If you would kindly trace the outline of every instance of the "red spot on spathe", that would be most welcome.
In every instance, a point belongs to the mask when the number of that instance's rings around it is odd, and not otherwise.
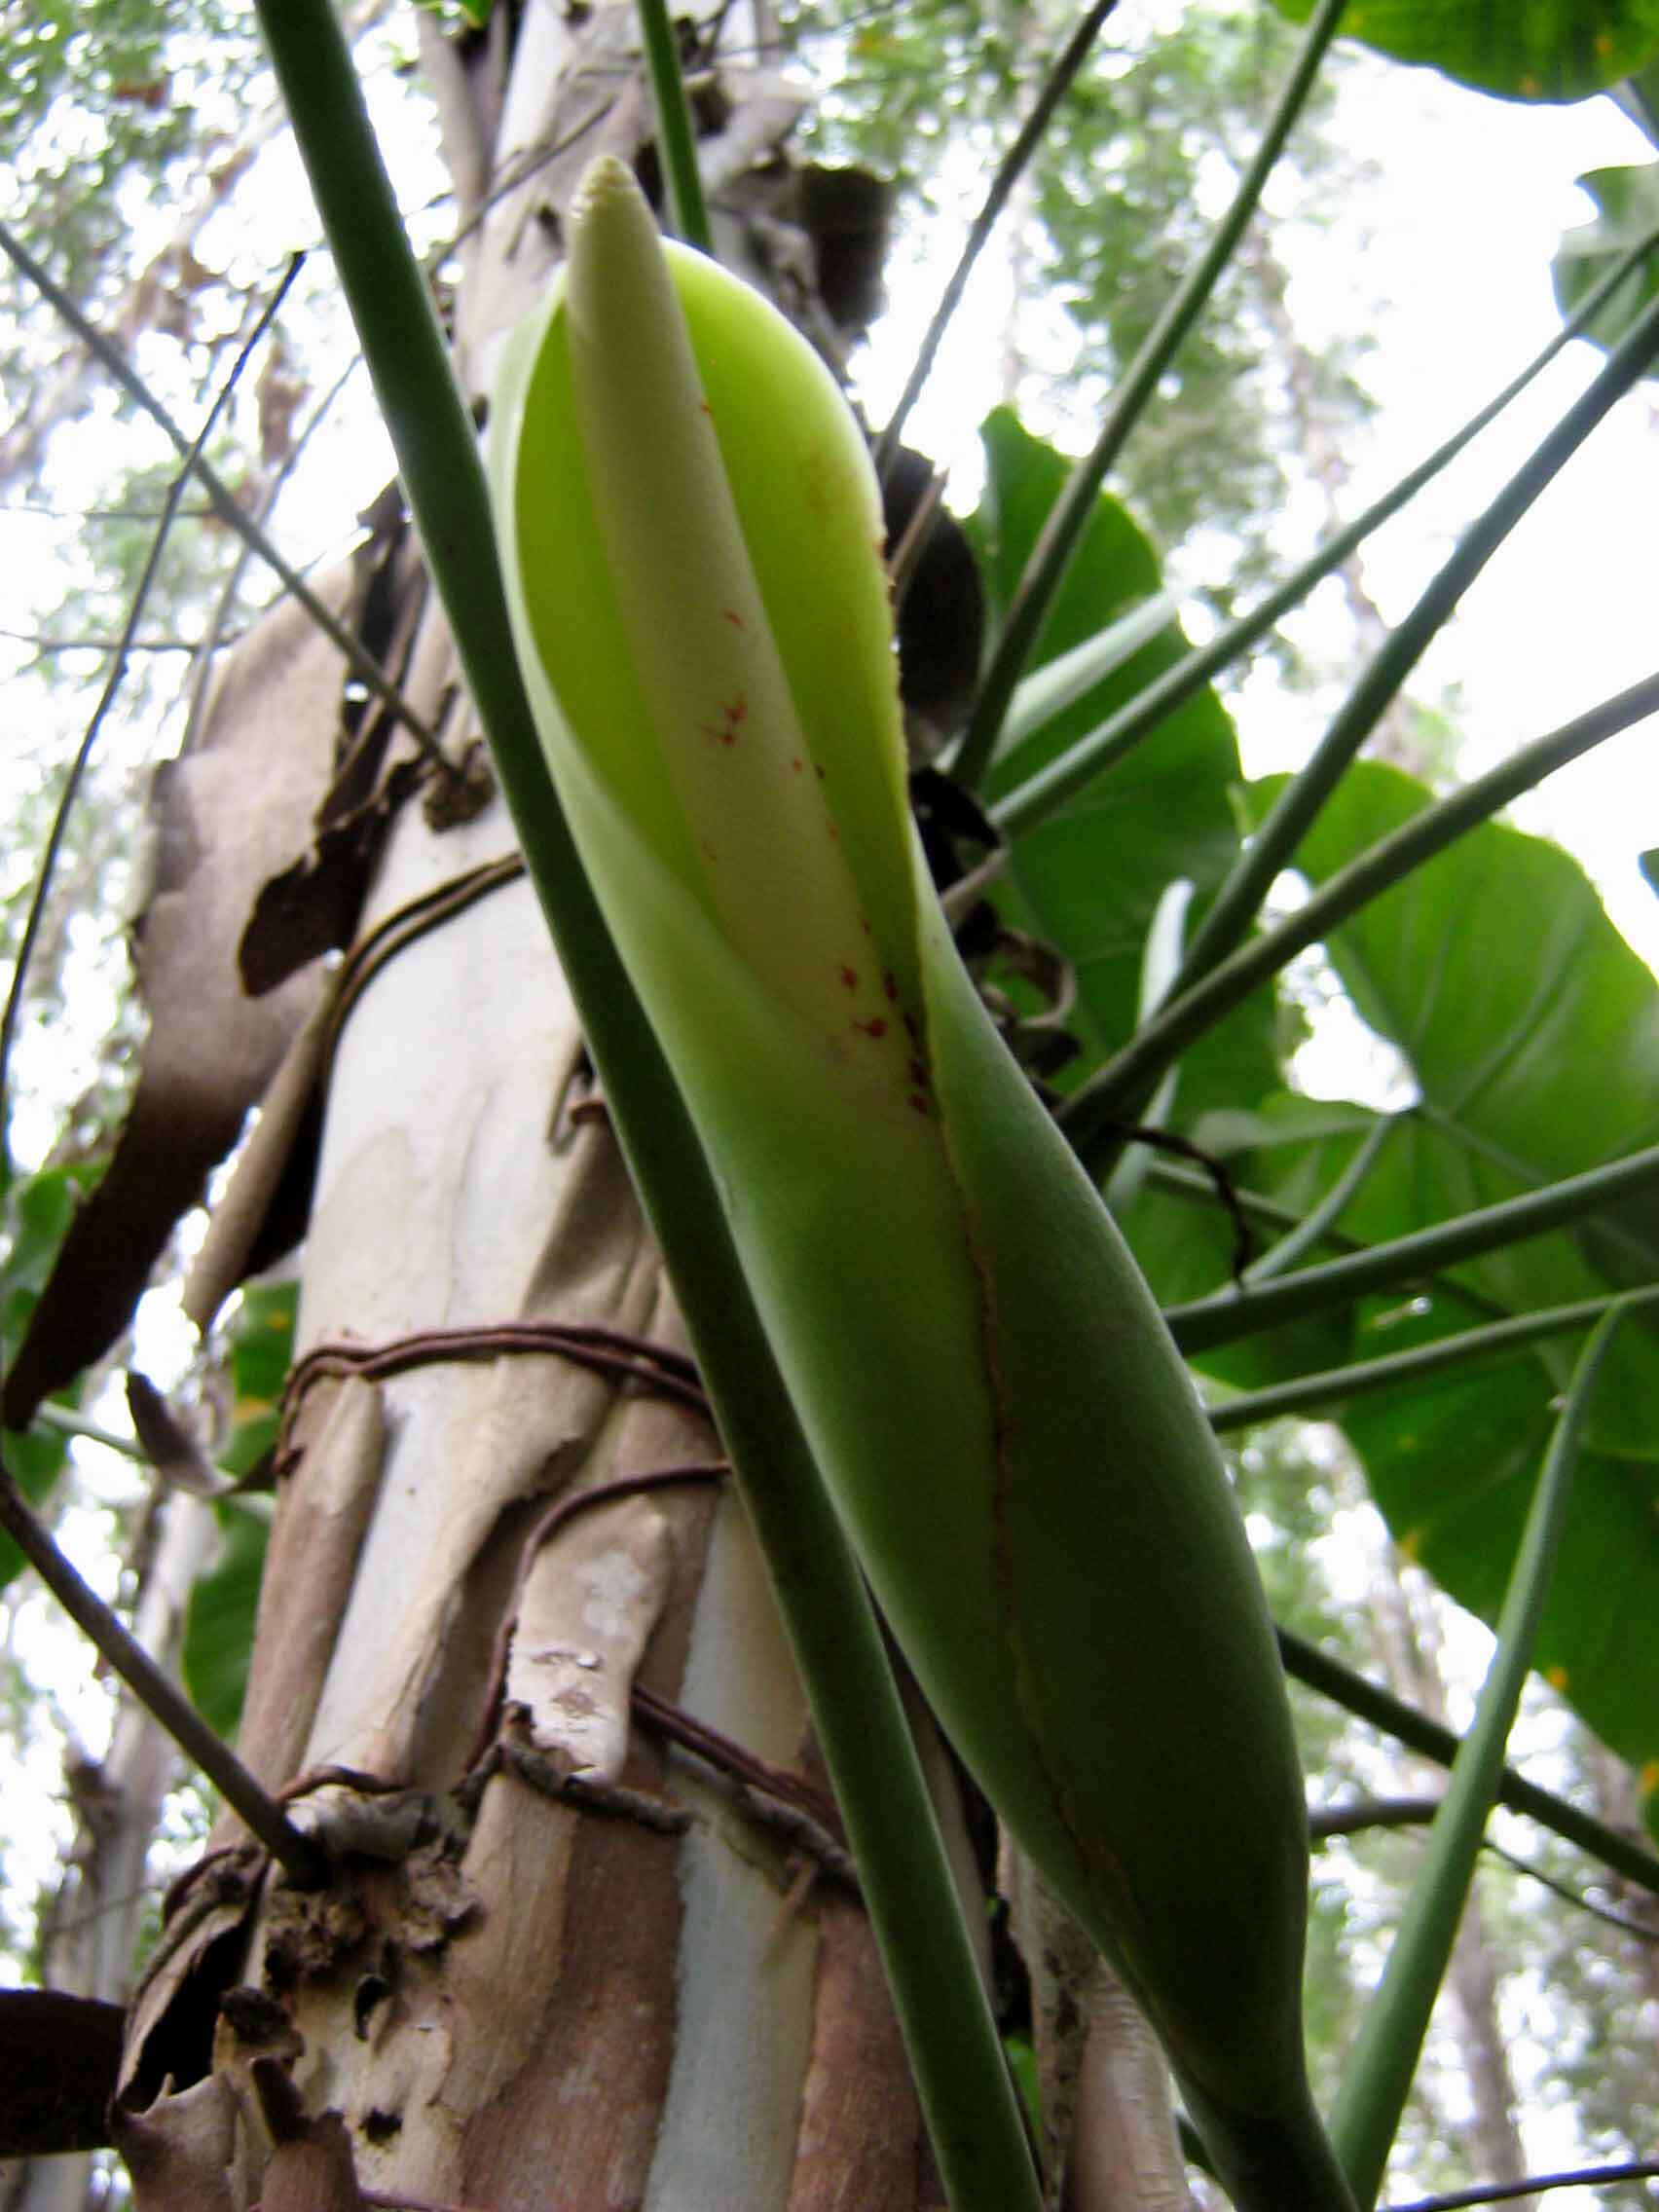
[[[878,1040],[886,1034],[889,1025],[884,1018],[878,1016],[866,1019],[855,1019],[852,1025],[857,1031],[873,1040]]]
[[[740,694],[731,701],[722,703],[719,710],[720,719],[718,724],[700,723],[697,727],[712,740],[729,749],[736,744],[740,728],[749,714],[746,695]]]
[[[857,972],[850,964],[842,964],[838,971],[839,979],[845,988],[850,989],[856,988],[859,980]]]
[[[742,615],[733,608],[721,608],[721,614],[723,619],[740,631],[745,630],[747,626]]]

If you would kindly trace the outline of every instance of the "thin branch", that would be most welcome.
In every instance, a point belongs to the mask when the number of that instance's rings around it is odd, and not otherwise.
[[[1107,1124],[1121,1122],[1186,1049],[1305,948],[1327,938],[1339,925],[1527,791],[1588,752],[1659,709],[1658,673],[1522,748],[1491,771],[1419,814],[1329,878],[1286,920],[1207,967],[1190,954],[1165,1004],[1062,1109],[1058,1119],[1086,1161],[1098,1174],[1121,1142]],[[1268,821],[1276,821],[1285,802],[1282,797]],[[1659,318],[1655,314],[1652,337],[1659,344]],[[1266,823],[1247,854],[1269,830]]]
[[[1520,2180],[1479,2186],[1383,2208],[1382,2212],[1461,2212],[1461,2208],[1513,2199],[1564,2187],[1609,2185],[1616,2182],[1659,2177],[1659,2159],[1582,2167],[1528,2176]]]
[[[1044,526],[1014,593],[970,724],[952,764],[953,776],[973,790],[989,763],[1006,710],[1036,644],[1072,558],[1091,519],[1098,491],[1172,358],[1202,311],[1249,220],[1304,104],[1344,8],[1345,0],[1320,0],[1255,155],[1208,246],[1166,306],[1119,383],[1092,452],[1076,467]]]
[[[290,265],[235,360],[196,437],[186,450],[184,463],[170,485],[129,609],[123,635],[100,695],[67,773],[39,867],[0,1027],[0,1183],[10,1175],[10,1081],[11,1057],[32,955],[43,924],[55,872],[79,790],[101,728],[125,679],[130,644],[137,632],[184,487],[222,414],[249,358],[278,311],[301,267],[297,258]]]
[[[82,636],[64,636],[21,631],[0,625],[0,636],[27,646],[38,655],[45,656],[86,651],[103,654],[168,653],[195,654],[203,649],[203,641],[183,638],[162,637],[144,639],[92,635]]]
[[[192,751],[206,710],[217,650],[240,635],[229,630],[230,614],[240,595],[247,568],[256,555],[252,544],[243,538],[209,616],[179,745],[180,756]],[[264,490],[255,518],[262,527],[269,524],[278,498],[312,438],[327,417],[362,359],[354,354],[321,396]]]
[[[1659,1945],[1659,1929],[1600,1904],[1535,1864],[1488,1838],[1485,1847],[1489,1854],[1516,1872],[1540,1884],[1572,1907],[1648,1945]]]
[[[898,402],[876,447],[874,458],[877,470],[885,482],[910,410],[930,376],[940,344],[959,304],[973,269],[1016,184],[1036,153],[1051,118],[1074,80],[1117,0],[1094,0],[1050,71],[1031,111],[1003,159],[970,230],[957,263],[946,281]]]
[[[1424,1825],[1432,1821],[1443,1800],[1437,1795],[1354,1800],[1339,1805],[1309,1809],[1309,1833],[1315,1843],[1367,1830]]]
[[[1451,1729],[1379,1686],[1316,1645],[1278,1625],[1276,1638],[1286,1674],[1426,1759],[1449,1769],[1461,1741]],[[1497,1788],[1497,1801],[1561,1836],[1635,1886],[1659,1899],[1659,1859],[1626,1836],[1505,1766]]]
[[[112,1609],[87,1584],[26,1504],[7,1464],[0,1458],[0,1524],[54,1596],[145,1709],[214,1786],[250,1831],[299,1887],[315,1888],[327,1878],[327,1860],[295,1825],[140,1645]]]
[[[1410,612],[1390,634],[1316,749],[1253,837],[1196,935],[1170,996],[1176,996],[1240,943],[1272,883],[1290,859],[1334,788],[1456,604],[1505,539],[1593,431],[1659,355],[1659,301],[1657,297],[1623,339],[1583,393],[1462,536]]]
[[[126,359],[120,349],[91,323],[67,293],[4,224],[0,222],[0,249],[23,273],[127,393],[162,427],[207,494],[215,514],[259,555],[373,692],[399,719],[447,775],[461,772],[442,755],[434,735],[354,636],[328,608],[243,508],[234,493],[191,444],[178,424]]]

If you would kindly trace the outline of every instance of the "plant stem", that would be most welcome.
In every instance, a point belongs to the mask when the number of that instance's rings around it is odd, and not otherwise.
[[[1393,629],[1305,767],[1298,773],[1237,862],[1194,939],[1172,997],[1209,971],[1241,941],[1276,875],[1284,868],[1334,788],[1457,602],[1506,537],[1615,404],[1648,369],[1659,350],[1659,299],[1653,300],[1586,389],[1470,528],[1406,617]]]
[[[954,778],[973,790],[983,779],[1012,694],[1034,649],[1070,561],[1091,518],[1098,490],[1152,396],[1169,362],[1198,317],[1255,210],[1262,192],[1307,98],[1346,0],[1319,0],[1295,62],[1252,161],[1209,244],[1164,309],[1118,385],[1093,449],[1077,466],[1047,520],[1014,596],[969,726],[950,767]]]
[[[1367,2010],[1333,2110],[1331,2135],[1361,2210],[1374,2206],[1419,2058],[1423,2038],[1451,1955],[1503,1764],[1503,1754],[1531,1657],[1565,1524],[1582,1427],[1605,1352],[1632,1301],[1623,1301],[1598,1323],[1580,1358],[1544,1461],[1497,1623],[1497,1645],[1481,1692],[1473,1725],[1459,1750],[1381,1982]]]
[[[1428,807],[1329,878],[1293,915],[1204,971],[1190,951],[1166,1004],[1062,1109],[1058,1118],[1090,1170],[1099,1176],[1124,1143],[1118,1124],[1183,1051],[1306,947],[1327,938],[1339,925],[1537,783],[1659,708],[1659,675],[1654,675],[1529,744],[1486,774]],[[1281,798],[1258,835],[1264,837],[1285,802]]]
[[[718,1420],[763,1547],[853,1846],[923,2107],[954,2212],[1038,2212],[1039,2193],[1014,2097],[921,1770],[860,1570],[802,1437],[740,1271],[719,1198],[682,1103],[592,897],[541,753],[511,640],[484,478],[471,429],[366,116],[352,65],[328,0],[258,0],[263,25],[476,707],[604,1088],[608,1109],[681,1301]]]
[[[1397,1287],[1453,1265],[1596,1213],[1659,1179],[1659,1145],[1382,1245],[1369,1246],[1246,1293],[1225,1292],[1168,1310],[1164,1316],[1183,1351],[1198,1351],[1350,1302],[1373,1290]]]
[[[1382,1115],[1373,1124],[1339,1177],[1301,1222],[1243,1271],[1239,1281],[1248,1288],[1284,1274],[1326,1236],[1374,1167],[1382,1149],[1403,1115]]]
[[[1327,542],[1251,610],[1226,626],[1209,644],[1188,654],[1091,731],[1007,793],[988,811],[995,826],[1010,839],[1049,819],[1085,785],[1128,755],[1215,675],[1231,665],[1272,629],[1282,614],[1303,603],[1317,585],[1459,455],[1588,324],[1630,271],[1659,240],[1658,229],[1629,250],[1562,327],[1516,377],[1400,481]]]
[[[1281,1626],[1275,1631],[1286,1674],[1437,1765],[1451,1767],[1461,1741],[1452,1730],[1364,1677],[1328,1653]],[[1505,1766],[1496,1790],[1497,1801],[1575,1845],[1619,1876],[1659,1899],[1659,1860],[1637,1843]]]
[[[1469,1329],[1406,1351],[1303,1377],[1232,1398],[1209,1409],[1210,1425],[1219,1434],[1249,1427],[1292,1414],[1340,1405],[1352,1399],[1415,1382],[1455,1365],[1594,1325],[1624,1294],[1526,1312],[1491,1325]]]
[[[638,0],[638,11],[658,127],[658,142],[668,206],[675,235],[704,254],[713,254],[712,238],[697,161],[694,134],[680,60],[676,30],[665,0]]]

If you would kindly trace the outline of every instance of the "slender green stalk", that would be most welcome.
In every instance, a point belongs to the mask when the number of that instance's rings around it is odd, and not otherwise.
[[[1659,353],[1659,302],[1657,298],[1627,334],[1585,391],[1464,535],[1406,617],[1393,629],[1318,746],[1249,843],[1195,937],[1177,991],[1206,973],[1239,943],[1256,916],[1267,892],[1416,664],[1493,553],[1613,406],[1646,371]]]
[[[1403,1116],[1389,1115],[1379,1117],[1337,1180],[1302,1221],[1243,1271],[1240,1281],[1251,1288],[1284,1273],[1323,1240],[1370,1174],[1386,1141]]]
[[[1220,671],[1232,665],[1273,628],[1282,614],[1304,602],[1317,585],[1459,455],[1594,318],[1603,304],[1659,240],[1658,229],[1628,251],[1563,326],[1512,381],[1399,482],[1328,541],[1252,609],[1225,627],[1208,645],[1189,653],[1107,719],[1005,794],[988,812],[1006,837],[1012,838],[1049,819],[1085,785],[1122,759]]]
[[[216,518],[237,535],[272,569],[287,591],[348,661],[356,677],[402,721],[421,744],[442,761],[434,736],[404,700],[363,645],[319,598],[200,453],[192,453],[192,441],[132,368],[117,346],[89,321],[66,292],[4,224],[0,222],[0,247],[108,371],[116,383],[156,422],[204,489]]]
[[[1281,1626],[1277,1630],[1278,1646],[1287,1675],[1425,1758],[1447,1768],[1453,1764],[1460,1740],[1453,1731],[1346,1666],[1343,1662]],[[1659,1859],[1629,1838],[1505,1766],[1497,1788],[1497,1801],[1577,1846],[1614,1873],[1659,1898]]]
[[[1202,311],[1256,208],[1260,196],[1311,89],[1320,62],[1341,17],[1346,0],[1320,0],[1256,154],[1207,248],[1170,300],[1120,381],[1093,449],[1077,467],[1046,522],[1010,607],[969,727],[951,764],[954,777],[972,790],[981,781],[991,758],[1002,720],[1077,547],[1090,520],[1099,488],[1152,397],[1164,371]]]
[[[673,234],[703,253],[713,253],[712,238],[696,154],[694,133],[680,60],[676,27],[665,0],[638,0],[638,12],[658,127],[658,145]]]
[[[933,2141],[955,2212],[1034,2212],[1040,2200],[1023,2130],[921,1771],[861,1575],[808,1452],[760,1329],[700,1146],[594,902],[546,769],[513,649],[481,464],[421,276],[411,253],[329,0],[260,0],[260,14],[466,677],[630,1165],[681,1299],[702,1372],[769,1564],[849,1832]]]
[[[1150,1161],[1148,1179],[1171,1197],[1213,1209],[1219,1202],[1215,1184],[1210,1176],[1174,1161],[1156,1157]],[[1234,1186],[1230,1194],[1240,1215],[1266,1229],[1282,1232],[1294,1229],[1304,1217],[1292,1207],[1247,1187]],[[1456,1296],[1479,1313],[1489,1314],[1493,1321],[1506,1321],[1513,1317],[1510,1307],[1460,1281],[1456,1286]],[[1324,1241],[1333,1254],[1362,1252],[1373,1248],[1339,1229],[1327,1229]],[[1525,1182],[1529,1177],[1516,1166],[1517,1179]],[[1541,1186],[1541,1177],[1531,1176],[1534,1186]],[[1421,1105],[1413,1111],[1425,1113]]]
[[[1345,2073],[1332,2117],[1332,2137],[1361,2211],[1375,2204],[1418,2063],[1424,2035],[1452,1952],[1503,1764],[1503,1752],[1527,1677],[1565,1524],[1582,1427],[1605,1352],[1631,1302],[1627,1300],[1599,1321],[1579,1360],[1542,1468],[1498,1621],[1496,1649],[1481,1692],[1473,1725],[1459,1750],[1377,1994],[1369,2007]]]
[[[1625,1294],[1521,1313],[1508,1320],[1467,1330],[1402,1352],[1307,1376],[1232,1398],[1209,1409],[1210,1425],[1218,1434],[1240,1430],[1290,1415],[1344,1404],[1356,1398],[1412,1383],[1453,1366],[1592,1326]]]
[[[885,478],[910,411],[930,376],[940,344],[959,304],[973,269],[999,217],[1044,137],[1053,114],[1074,80],[1117,0],[1094,0],[1049,72],[1035,103],[998,167],[920,345],[906,382],[874,452],[878,473]]]
[[[1454,1114],[1425,1098],[1413,1109],[1424,1125],[1450,1140],[1471,1158],[1490,1163],[1524,1187],[1540,1188],[1548,1176],[1485,1132],[1456,1120]],[[1652,1272],[1655,1253],[1654,1239],[1622,1220],[1609,1220],[1597,1224],[1597,1243],[1621,1255],[1627,1270],[1621,1279],[1617,1271],[1604,1266],[1603,1272],[1628,1283],[1643,1279]]]
[[[1179,1055],[1294,957],[1511,801],[1567,764],[1659,709],[1659,675],[1654,675],[1521,749],[1497,767],[1422,811],[1326,881],[1294,914],[1206,970],[1195,965],[1191,950],[1181,972],[1189,979],[1134,1036],[1062,1109],[1059,1120],[1084,1160],[1098,1175],[1121,1147],[1120,1124],[1133,1102],[1141,1100]],[[1268,820],[1277,819],[1283,799]]]
[[[1659,1145],[1383,1244],[1365,1248],[1249,1292],[1224,1292],[1166,1311],[1165,1318],[1180,1347],[1191,1354],[1349,1303],[1374,1290],[1397,1287],[1457,1263],[1596,1214],[1627,1195],[1659,1181]]]

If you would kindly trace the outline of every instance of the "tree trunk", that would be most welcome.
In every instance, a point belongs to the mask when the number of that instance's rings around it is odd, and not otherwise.
[[[578,1029],[498,801],[458,827],[401,807],[356,934],[393,948],[373,971],[348,957],[356,991],[335,1033],[298,1328],[299,1377],[240,1748],[248,1763],[338,1853],[328,1887],[307,1895],[265,1870],[231,1819],[173,1908],[129,2037],[120,2138],[140,2204],[242,2212],[255,2201],[354,2203],[358,2187],[467,2206],[897,2212],[941,2203],[866,1923],[835,1861],[810,1841],[834,1822],[814,1765],[804,1703],[739,1499],[709,1468],[718,1441],[675,1382],[679,1323],[600,1102],[585,1097]],[[535,0],[455,48],[422,24],[468,236],[456,321],[459,366],[469,392],[486,388],[500,334],[544,289],[575,175],[602,149],[633,157],[649,132],[629,6],[568,10]],[[747,168],[766,159],[794,107],[754,64],[719,71],[724,122],[709,160]],[[440,616],[428,606],[399,682],[457,759],[472,735]],[[641,1339],[665,1348],[668,1383],[620,1387],[588,1357]],[[766,55],[767,25],[709,5],[734,54]],[[682,1712],[714,1732],[715,1764],[665,1734]],[[521,172],[551,156],[491,204],[484,180]],[[495,1698],[497,1650],[513,1628],[509,1664]],[[402,1344],[394,1373],[365,1357]]]

